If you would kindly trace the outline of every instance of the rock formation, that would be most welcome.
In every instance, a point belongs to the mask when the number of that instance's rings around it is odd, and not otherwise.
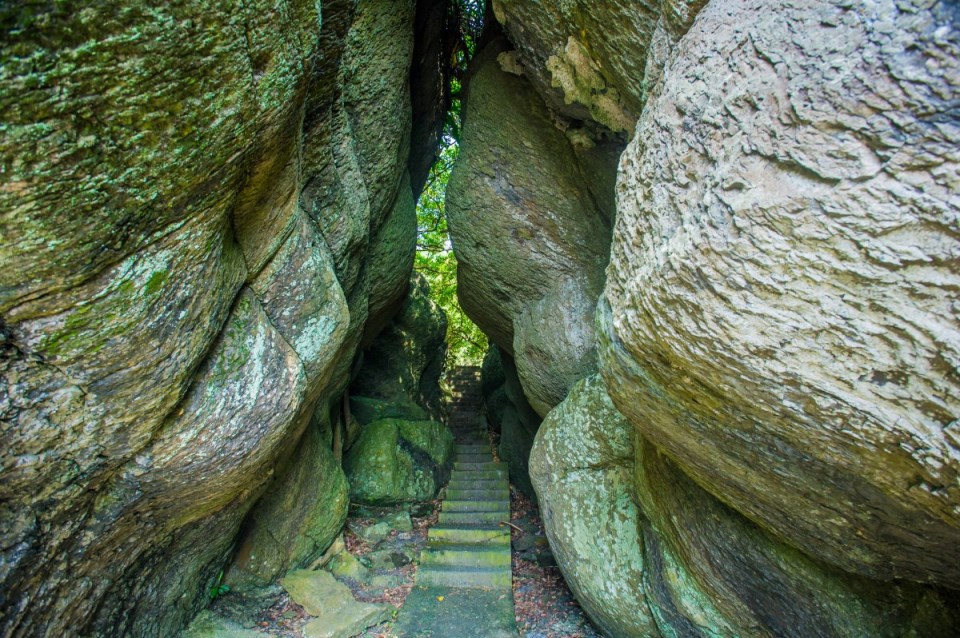
[[[464,308],[516,364],[517,378],[530,404],[546,419],[530,462],[553,550],[585,609],[609,635],[948,635],[955,632],[960,542],[957,341],[957,203],[951,200],[958,165],[955,105],[960,89],[955,10],[944,6],[728,0],[648,3],[497,0],[492,7],[507,39],[492,34],[469,76],[463,151],[447,198]],[[608,248],[602,223],[616,174],[615,228]],[[620,139],[628,142],[617,169],[604,159]],[[502,419],[503,395],[490,391],[493,419]],[[606,271],[591,270],[591,257],[606,264]]]
[[[514,484],[539,496],[554,554],[586,611],[608,636],[952,636],[960,633],[960,300],[960,202],[960,30],[955,2],[719,0],[491,0],[485,31],[465,82],[462,141],[447,200],[462,306],[497,346],[484,366],[484,397]],[[441,319],[410,275],[416,242],[415,200],[431,165],[451,94],[447,74],[457,29],[445,0],[249,1],[237,6],[189,0],[167,6],[113,0],[97,3],[12,3],[0,9],[0,433],[0,635],[173,636],[201,610],[215,585],[259,586],[312,563],[341,531],[349,499],[392,502],[433,496],[449,468],[450,438],[438,417],[435,383],[443,336]]]
[[[1,97],[4,113],[0,194],[0,305],[3,348],[0,399],[4,438],[0,479],[2,634],[171,636],[204,605],[243,528],[237,563],[227,576],[252,583],[272,580],[324,550],[343,525],[347,483],[330,450],[330,431],[360,343],[371,340],[403,303],[412,263],[415,228],[408,164],[420,166],[433,155],[433,141],[411,144],[411,102],[417,102],[423,119],[438,121],[436,96],[411,96],[410,82],[414,37],[436,38],[443,26],[415,25],[415,12],[431,12],[439,2],[335,1],[283,3],[251,2],[237,8],[193,1],[159,9],[125,1],[70,8],[12,6],[3,9]],[[419,58],[421,87],[442,71],[443,52],[435,46]]]

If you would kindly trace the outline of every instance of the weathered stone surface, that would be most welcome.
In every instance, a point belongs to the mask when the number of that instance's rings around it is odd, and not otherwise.
[[[699,487],[643,438],[635,438],[634,427],[616,410],[600,377],[592,377],[576,385],[564,402],[543,421],[531,459],[531,470],[550,543],[567,580],[590,617],[609,636],[942,636],[950,635],[957,623],[957,596],[910,583],[882,583],[847,574],[812,559],[759,528]]]
[[[393,208],[371,242],[364,272],[364,276],[369,283],[367,302],[369,318],[365,328],[365,336],[369,339],[380,333],[400,308],[407,292],[416,249],[417,228],[415,203],[409,187],[409,176],[405,174]]]
[[[423,276],[417,273],[410,279],[409,292],[400,311],[390,324],[364,352],[362,366],[351,385],[350,391],[353,396],[351,405],[359,407],[361,397],[368,397],[374,401],[364,400],[365,407],[374,407],[374,402],[385,402],[382,412],[392,410],[400,414],[424,412],[424,418],[440,419],[441,414],[439,380],[446,351],[446,318],[444,312],[430,297],[429,285]]]
[[[406,171],[410,145],[411,111],[409,85],[409,71],[414,46],[413,33],[415,0],[358,0],[354,21],[348,34],[342,72],[345,83],[343,97],[359,168],[369,199],[371,228],[378,228],[389,211],[394,208],[398,193],[403,196],[400,181]]]
[[[539,380],[525,389],[543,412],[565,396],[572,368],[592,356],[573,351],[579,343],[592,343],[593,321],[589,312],[563,310],[560,301],[563,296],[595,300],[600,294],[608,252],[609,220],[592,196],[574,148],[527,79],[502,70],[497,58],[507,44],[497,39],[476,57],[470,80],[461,153],[449,183],[447,199],[449,226],[458,260],[458,295],[463,308],[498,347],[522,360],[525,376]],[[574,326],[571,338],[558,337],[559,343],[545,343],[537,332],[558,335]],[[515,328],[522,321],[525,328],[521,351],[516,349]]]
[[[1,8],[0,110],[5,114],[0,146],[0,336],[2,340],[0,403],[4,449],[0,458],[1,634],[173,635],[201,607],[227,561],[242,521],[278,466],[281,474],[245,529],[270,521],[272,533],[298,533],[276,556],[281,571],[319,550],[341,517],[343,479],[285,488],[300,473],[332,469],[326,440],[297,441],[315,407],[328,415],[345,387],[368,317],[382,322],[399,305],[409,273],[414,233],[412,194],[403,177],[408,165],[413,2],[331,0],[320,3],[296,0],[281,6],[255,0],[238,7],[189,2],[161,8],[112,2],[68,10],[52,6]]]
[[[618,220],[605,294],[603,372],[616,404],[633,423],[711,493],[802,551],[852,572],[883,579],[902,578],[960,586],[960,448],[956,434],[960,387],[954,372],[960,359],[956,302],[950,291],[956,286],[957,142],[952,112],[960,80],[954,10],[941,4],[907,9],[888,1],[861,7],[805,2],[777,6],[751,1],[732,0],[708,4],[669,60],[660,92],[646,107],[635,138],[621,161]]]
[[[676,0],[637,2],[626,0],[612,0],[598,3],[585,0],[558,3],[541,0],[493,0],[493,7],[496,17],[517,49],[515,56],[520,68],[553,111],[573,121],[591,120],[614,132],[631,135],[648,95],[659,78],[664,56],[670,48],[686,31],[707,0]]]
[[[301,211],[296,217],[296,226],[272,260],[253,282],[252,286],[271,321],[299,356],[307,376],[308,394],[312,400],[328,385],[334,360],[345,340],[350,318],[346,300],[336,276],[330,251],[313,222]]]
[[[597,371],[596,335],[593,327],[597,296],[588,293],[573,280],[565,280],[537,302],[526,308],[515,320],[514,350],[517,373],[527,399],[536,412],[543,417],[566,397],[568,390],[577,381]]]
[[[633,426],[613,408],[600,377],[592,376],[576,384],[564,402],[551,412],[538,431],[530,460],[530,473],[551,547],[566,580],[589,617],[607,636],[660,636],[646,599],[644,577],[643,538],[638,527],[640,515],[630,496],[633,479]]]
[[[646,566],[645,583],[651,609],[660,626],[673,626],[682,636],[695,628],[705,633],[741,636],[936,636],[945,638],[954,634],[959,620],[957,595],[903,581],[883,583],[848,574],[808,557],[745,519],[700,488],[654,447],[640,439],[636,451],[636,491],[646,520],[642,523]]]
[[[304,627],[304,637],[309,638],[349,638],[358,634],[366,628],[391,618],[394,608],[387,604],[371,604],[357,602],[347,586],[340,583],[328,572],[318,571],[298,570],[289,574],[281,581],[293,601],[302,606],[309,615],[318,617],[310,622]]]
[[[268,584],[291,569],[304,567],[328,548],[340,532],[346,519],[349,502],[346,477],[319,428],[314,425],[307,430],[287,465],[270,484],[247,520],[245,532],[239,540],[233,564],[225,577],[225,583],[235,589]]]
[[[27,300],[82,284],[200,213],[222,218],[232,200],[222,195],[238,191],[237,178],[254,159],[256,150],[297,107],[304,80],[300,71],[313,52],[319,20],[314,2],[295,2],[281,15],[268,3],[245,6],[246,48],[238,47],[233,8],[222,6],[213,11],[203,2],[190,2],[158,11],[138,4],[108,2],[66,13],[4,11],[4,67],[2,96],[6,127],[0,152],[4,169],[1,211],[4,237],[0,259],[4,264],[0,308],[3,312]],[[201,81],[216,77],[216,91]],[[261,82],[250,83],[253,72],[260,75]]]
[[[351,500],[373,504],[383,504],[432,499],[448,478],[453,459],[453,436],[444,424],[433,421],[408,421],[393,419],[386,419],[367,424],[361,431],[360,438],[349,451],[344,461],[344,466],[350,485]]]
[[[237,623],[217,615],[206,609],[197,616],[182,635],[182,638],[266,638],[268,634],[253,630],[246,629]]]

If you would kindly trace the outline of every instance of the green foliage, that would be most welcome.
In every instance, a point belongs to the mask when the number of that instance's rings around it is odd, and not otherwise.
[[[461,125],[461,82],[476,46],[476,42],[482,29],[485,6],[484,0],[457,0],[453,5],[454,19],[458,27],[458,40],[449,61],[450,106],[445,118],[438,155],[417,204],[418,238],[415,267],[429,282],[432,298],[446,313],[448,322],[447,337],[448,346],[447,365],[479,365],[488,346],[486,335],[469,319],[460,306],[457,297],[457,264],[448,232],[444,206],[447,183],[458,154]]]
[[[447,337],[448,346],[447,365],[479,365],[487,348],[487,338],[462,310],[457,299],[457,264],[448,234],[444,206],[445,192],[451,169],[458,152],[458,145],[454,142],[443,149],[437,162],[433,167],[417,206],[418,228],[418,240],[415,267],[429,282],[432,297],[445,312],[448,320]]]
[[[210,588],[209,597],[212,600],[229,592],[231,588],[230,586],[222,582],[224,573],[221,569],[215,584]]]

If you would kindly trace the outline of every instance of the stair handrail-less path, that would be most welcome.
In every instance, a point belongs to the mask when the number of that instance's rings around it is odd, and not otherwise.
[[[393,633],[399,637],[464,638],[517,638],[513,600],[511,554],[509,486],[506,463],[494,462],[481,407],[478,368],[461,368],[453,377],[449,420],[456,442],[456,458],[453,471],[443,499],[438,522],[428,531],[428,544],[422,553],[415,585],[399,614]]]

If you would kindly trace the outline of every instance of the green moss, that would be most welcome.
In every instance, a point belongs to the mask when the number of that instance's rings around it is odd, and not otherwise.
[[[169,275],[168,271],[163,270],[161,271],[157,271],[149,278],[145,287],[145,292],[148,296],[152,296],[158,292],[166,281]]]

